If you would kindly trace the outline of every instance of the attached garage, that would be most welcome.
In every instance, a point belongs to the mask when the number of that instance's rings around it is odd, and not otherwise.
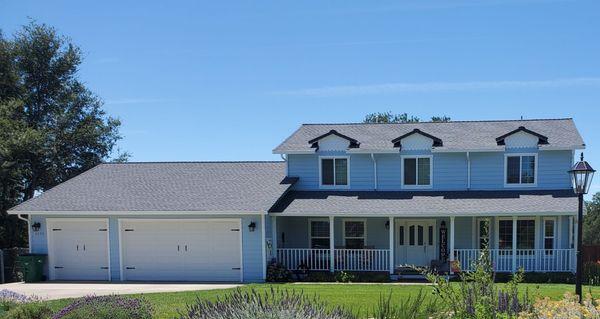
[[[74,218],[48,218],[47,222],[49,267],[49,274],[50,280],[77,280],[106,281],[110,280],[110,259],[109,254],[108,219]]]
[[[123,219],[119,221],[121,264],[121,280],[140,281],[201,281],[224,282],[243,282],[242,260],[241,223],[240,219],[232,218],[230,219],[180,219],[176,220],[154,219]]]

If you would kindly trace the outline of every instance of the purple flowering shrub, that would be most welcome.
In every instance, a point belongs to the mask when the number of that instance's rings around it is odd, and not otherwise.
[[[34,299],[28,296],[21,294],[5,289],[0,290],[0,316],[11,309],[23,303],[34,301]]]
[[[153,310],[149,302],[142,298],[136,298],[113,295],[107,296],[88,296],[76,299],[70,304],[52,316],[52,319],[142,319],[151,319],[153,315]]]
[[[271,289],[263,293],[258,292],[254,289],[248,290],[237,289],[224,297],[218,299],[214,302],[198,298],[194,304],[188,305],[186,310],[180,312],[180,319],[228,319],[232,318],[243,319],[355,319],[354,315],[340,308],[333,308],[318,300],[316,296],[311,298],[297,292],[271,288]]]
[[[47,305],[43,303],[37,298],[28,296],[4,289],[0,291],[0,317],[4,319],[46,319],[50,318],[52,311]]]

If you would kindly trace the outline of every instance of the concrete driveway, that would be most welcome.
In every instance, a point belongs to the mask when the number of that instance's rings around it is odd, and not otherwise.
[[[178,283],[125,283],[71,282],[45,282],[41,283],[12,283],[0,285],[0,290],[5,289],[30,296],[36,296],[48,300],[80,297],[93,294],[98,295],[123,294],[153,293],[164,292],[195,291],[205,290],[226,289],[241,286],[234,284]]]

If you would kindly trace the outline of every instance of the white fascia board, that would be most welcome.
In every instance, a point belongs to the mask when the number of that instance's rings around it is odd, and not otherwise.
[[[291,155],[300,154],[312,154],[316,153],[316,149],[312,149],[314,150],[280,150],[282,151],[277,150],[273,150],[272,153],[275,154],[293,154]]]
[[[72,215],[81,216],[99,215],[120,216],[125,215],[129,216],[152,215],[258,215],[267,214],[267,212],[241,211],[8,211],[8,215]]]
[[[454,153],[475,152],[504,152],[506,148],[502,147],[496,147],[498,148],[494,148],[484,149],[486,148],[478,149],[449,149],[441,148],[443,149],[436,148],[432,148],[431,152],[434,153]]]
[[[586,149],[586,146],[584,145],[576,145],[574,146],[566,146],[562,147],[552,146],[541,146],[540,145],[539,150],[581,150]]]
[[[399,153],[399,149],[350,149],[346,151],[348,152],[346,153],[363,154],[394,154]]]
[[[426,217],[430,218],[463,217],[477,217],[481,216],[500,217],[525,216],[571,216],[576,215],[576,211],[570,212],[542,212],[539,211],[535,212],[519,212],[512,213],[486,212],[482,213],[478,212],[468,213],[434,214],[416,212],[408,214],[396,213],[319,213],[297,213],[293,212],[279,213],[270,213],[270,215],[281,217],[326,217],[330,216],[339,217],[354,217],[358,218],[379,217]]]

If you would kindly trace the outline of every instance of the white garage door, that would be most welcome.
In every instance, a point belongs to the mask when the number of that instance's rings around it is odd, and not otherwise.
[[[242,281],[240,219],[171,220],[134,220],[130,219],[120,221],[122,265],[123,280],[144,281]]]
[[[47,227],[49,250],[49,272],[51,280],[109,280],[108,228],[108,221],[105,219],[80,219],[47,219]]]

